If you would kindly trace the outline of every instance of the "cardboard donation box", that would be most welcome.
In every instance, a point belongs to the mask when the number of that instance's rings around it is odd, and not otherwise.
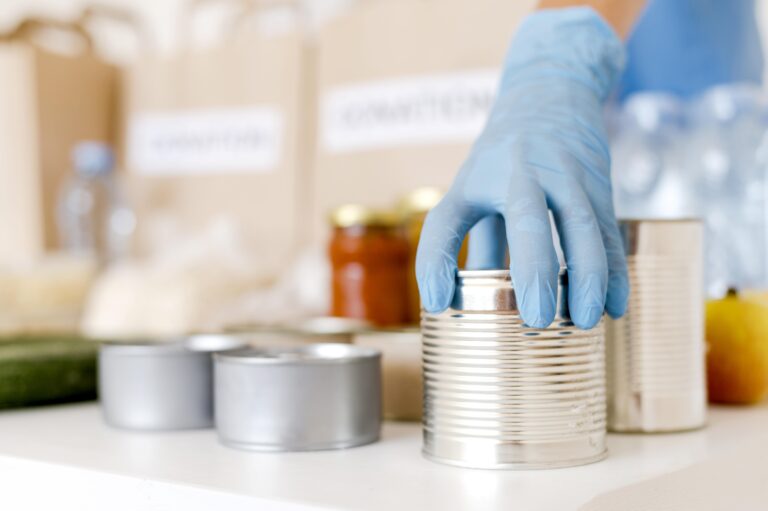
[[[327,232],[326,221],[328,210],[352,202],[388,207],[403,195],[420,186],[435,186],[447,189],[474,139],[480,133],[493,101],[504,55],[517,25],[535,4],[535,0],[510,1],[506,0],[369,0],[328,25],[321,33],[318,54],[318,140],[313,183],[314,235],[322,240]]]
[[[7,34],[0,37],[0,163],[0,265],[16,266],[26,264],[59,247],[56,219],[56,209],[60,190],[71,172],[70,153],[73,146],[81,140],[111,141],[115,101],[116,69],[100,60],[93,52],[90,38],[80,25],[29,18]],[[64,54],[38,43],[46,31],[66,32],[75,44]]]
[[[154,223],[169,218],[187,230],[202,230],[213,219],[227,219],[246,240],[257,248],[261,259],[252,263],[277,271],[293,253],[301,236],[300,214],[307,201],[302,198],[299,118],[304,109],[307,53],[303,34],[298,29],[271,35],[255,30],[239,30],[214,48],[189,50],[172,58],[144,57],[132,66],[125,76],[125,151],[128,180],[138,217],[138,236],[140,248],[148,248]]]

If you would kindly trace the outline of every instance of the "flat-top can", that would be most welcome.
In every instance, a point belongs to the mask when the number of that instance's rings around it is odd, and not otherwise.
[[[349,448],[377,441],[380,433],[381,411],[381,395],[380,352],[373,349],[339,343],[321,343],[307,345],[248,348],[215,355],[214,385],[216,406],[215,413],[216,429],[221,442],[229,447],[261,451],[305,451]]]
[[[174,430],[213,427],[213,369],[212,354],[241,347],[245,344],[239,337],[219,334],[196,335],[165,342],[110,342],[101,344],[99,355],[99,395],[104,419],[110,425],[118,428],[138,430]]]

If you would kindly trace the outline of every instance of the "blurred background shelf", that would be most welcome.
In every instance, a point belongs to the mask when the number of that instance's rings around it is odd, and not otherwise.
[[[421,434],[419,424],[386,423],[380,443],[343,451],[279,454],[242,452],[219,446],[212,430],[141,435],[109,429],[102,422],[97,405],[81,404],[0,413],[0,474],[4,497],[29,508],[136,510],[145,509],[309,510],[314,509],[359,510],[491,509],[564,510],[575,509],[596,510],[613,509],[618,498],[624,509],[716,509],[761,509],[768,497],[763,460],[768,456],[768,405],[745,409],[713,407],[708,428],[694,432],[663,435],[609,435],[609,459],[592,465],[552,471],[504,472],[457,469],[428,462],[420,456]]]

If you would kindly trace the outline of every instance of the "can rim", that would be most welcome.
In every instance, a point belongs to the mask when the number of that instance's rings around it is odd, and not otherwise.
[[[456,275],[456,287],[450,307],[450,311],[477,312],[497,312],[518,313],[518,306],[516,292],[510,272],[506,269],[491,269],[489,270],[459,270]],[[557,292],[557,318],[568,318],[567,299],[568,277],[567,267],[561,266],[559,270]]]
[[[497,269],[475,270],[465,270],[457,270],[457,277],[460,279],[484,278],[489,279],[511,280],[511,274],[509,269]],[[565,277],[567,277],[567,266],[561,266],[559,270],[559,276],[561,280]]]
[[[223,362],[240,364],[279,365],[287,366],[294,365],[339,364],[350,363],[380,358],[381,354],[379,350],[371,348],[340,343],[316,343],[304,345],[273,347],[251,347],[213,354],[216,362]]]
[[[212,353],[216,352],[233,350],[247,347],[247,343],[243,336],[239,335],[214,333],[208,334],[198,334],[190,335],[182,341],[182,345],[187,349],[194,352]]]
[[[148,340],[126,341],[106,341],[101,343],[100,351],[123,355],[175,355],[187,353],[196,353],[193,351],[185,348],[184,341],[178,339],[171,341],[152,341]]]
[[[321,343],[323,338],[345,335],[351,336],[371,329],[371,324],[365,321],[356,319],[331,316],[319,316],[296,321],[270,324],[244,324],[231,327],[226,330],[227,335],[240,335],[246,338],[253,335],[306,336],[317,337]]]
[[[186,353],[194,354],[199,353],[207,354],[243,348],[247,347],[247,342],[240,335],[210,333],[212,334],[196,334],[174,338],[170,340],[113,340],[101,342],[101,348],[112,353],[123,355],[166,355]]]

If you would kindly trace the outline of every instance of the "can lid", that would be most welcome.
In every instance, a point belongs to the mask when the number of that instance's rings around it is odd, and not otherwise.
[[[110,353],[128,356],[155,356],[202,353],[211,353],[247,347],[247,341],[240,336],[223,334],[196,334],[186,337],[182,337],[166,340],[105,341],[101,343],[101,349]]]
[[[243,348],[247,346],[247,342],[244,336],[232,334],[196,334],[190,336],[183,341],[184,347],[192,351],[205,352],[217,352]]]
[[[451,308],[455,311],[482,312],[518,312],[517,301],[509,270],[462,270],[457,273],[455,290]],[[566,268],[561,268],[557,293],[557,299],[556,318],[564,319],[569,317],[567,309],[567,298],[568,280]]]
[[[359,204],[348,204],[337,208],[330,214],[330,220],[333,226],[342,228],[359,226],[378,227],[396,227],[403,224],[403,219],[401,215],[396,212],[391,210],[370,208]]]
[[[72,159],[76,172],[82,175],[89,176],[94,176],[108,174],[113,170],[114,162],[114,156],[111,147],[104,142],[96,141],[83,141],[76,144],[72,150]]]
[[[116,355],[133,356],[138,356],[153,355],[157,356],[170,355],[176,355],[191,351],[185,348],[183,340],[163,341],[142,341],[107,341],[101,343],[101,351],[111,353]]]
[[[372,329],[372,325],[366,321],[357,319],[329,316],[320,316],[301,320],[282,322],[269,324],[261,323],[244,324],[227,327],[227,335],[236,335],[248,342],[249,339],[261,337],[282,337],[315,338],[319,342],[323,342],[323,338],[333,338],[341,336],[349,336]]]
[[[318,344],[301,345],[286,347],[249,348],[219,353],[215,354],[216,361],[221,362],[244,364],[297,365],[334,364],[356,362],[362,360],[380,358],[380,352],[374,349],[338,343],[316,343]]]

